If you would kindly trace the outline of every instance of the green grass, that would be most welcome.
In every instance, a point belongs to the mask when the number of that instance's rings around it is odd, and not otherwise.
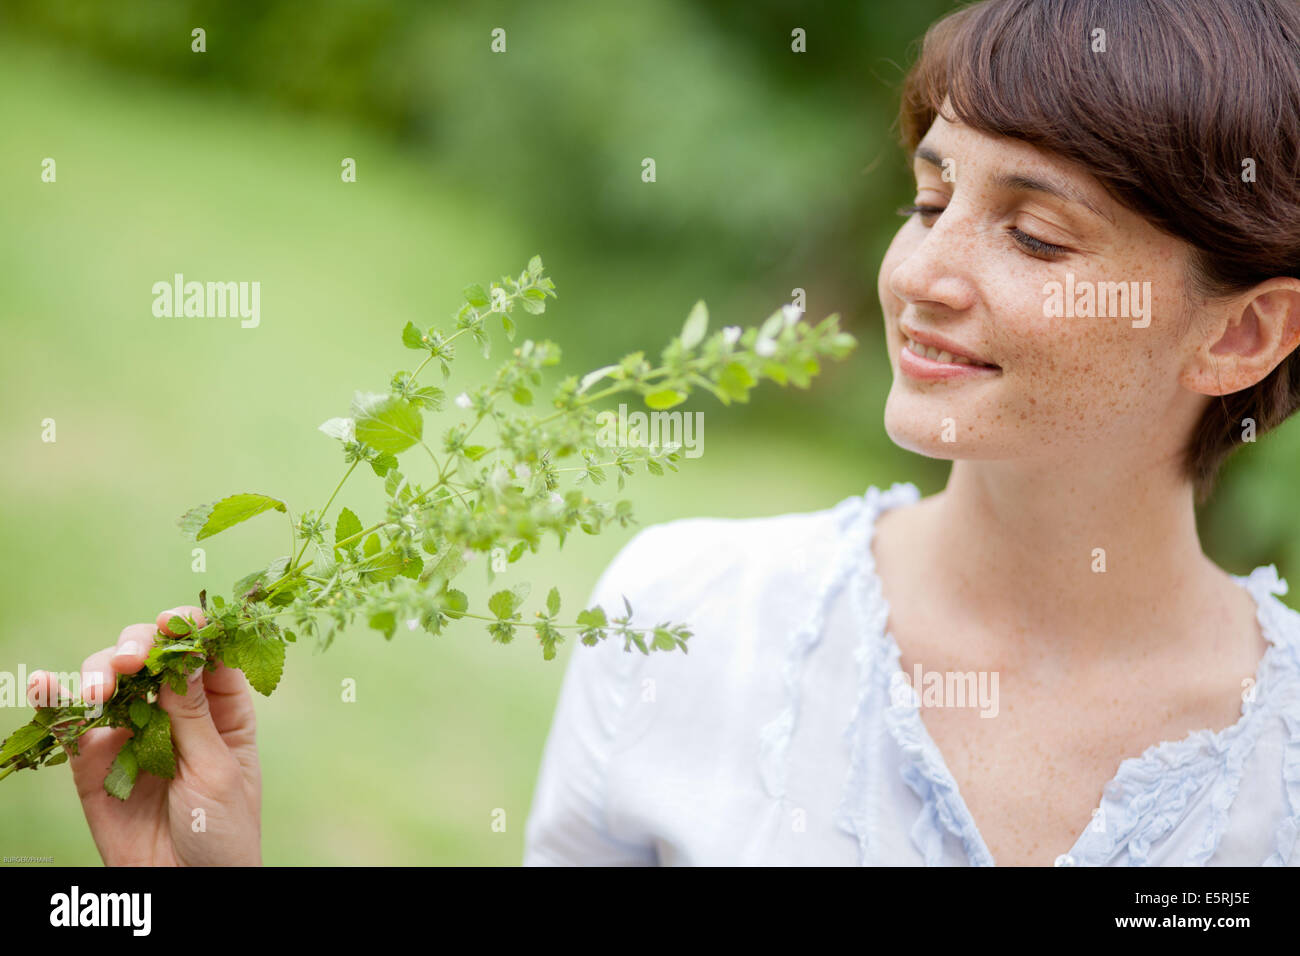
[[[434,323],[458,307],[460,287],[520,268],[534,251],[544,254],[561,296],[542,319],[523,318],[525,335],[580,339],[584,329],[566,316],[564,256],[548,256],[547,235],[516,231],[508,209],[488,196],[468,195],[426,158],[409,155],[368,134],[81,66],[42,51],[0,41],[0,84],[23,93],[0,99],[0,180],[5,183],[0,255],[7,264],[0,314],[5,402],[0,431],[6,452],[0,487],[7,505],[0,529],[0,668],[71,670],[90,652],[112,643],[121,627],[229,583],[286,547],[286,528],[275,514],[207,543],[207,573],[190,571],[192,543],[181,538],[173,521],[185,508],[235,491],[264,491],[285,496],[297,509],[320,506],[342,469],[336,444],[314,430],[319,421],[344,412],[354,387],[381,387],[407,359],[397,336],[406,319]],[[345,635],[325,654],[293,646],[279,691],[257,702],[265,779],[264,856],[272,864],[512,864],[521,859],[524,824],[557,690],[572,646],[548,663],[527,636],[503,648],[471,625],[435,638],[401,629],[391,644],[364,628]],[[642,525],[688,515],[741,516],[823,508],[877,480],[866,444],[817,445],[813,437],[742,433],[739,414],[704,399],[707,454],[674,476],[637,479],[630,487]],[[51,856],[62,866],[99,862],[65,768],[13,775],[0,787],[0,853]],[[262,327],[243,331],[235,320],[153,318],[150,287],[178,271],[194,279],[259,280],[262,287]],[[585,600],[601,568],[633,532],[577,538],[526,567],[536,591],[557,583],[570,609]],[[362,481],[340,496],[364,518],[378,509],[378,487]],[[342,156],[358,157],[359,183],[345,187],[337,176]],[[40,161],[50,155],[59,165],[56,185],[39,182]],[[25,720],[25,709],[0,710],[1,734]],[[57,443],[41,442],[41,421],[57,422]],[[343,679],[357,681],[357,702],[341,702]],[[490,828],[495,808],[507,811],[505,833]],[[610,284],[639,280],[632,266]],[[676,314],[665,322],[664,341],[681,322]]]

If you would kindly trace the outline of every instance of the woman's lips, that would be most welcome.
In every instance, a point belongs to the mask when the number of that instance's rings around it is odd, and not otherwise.
[[[902,339],[898,362],[900,371],[912,378],[928,381],[933,381],[964,377],[986,376],[1000,374],[1001,368],[985,364],[975,364],[970,360],[952,353],[921,345],[900,332]]]

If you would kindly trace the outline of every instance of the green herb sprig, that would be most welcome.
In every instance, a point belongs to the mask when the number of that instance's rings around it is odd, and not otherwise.
[[[524,617],[529,583],[491,593],[484,613],[471,612],[467,595],[450,585],[478,555],[486,555],[489,583],[498,571],[537,551],[548,532],[562,544],[574,528],[595,535],[612,522],[624,527],[633,522],[631,502],[598,500],[590,491],[614,475],[619,493],[640,467],[653,476],[677,470],[679,448],[648,443],[601,448],[595,404],[620,393],[636,393],[652,411],[677,407],[699,388],[727,403],[748,401],[749,392],[763,379],[807,389],[823,359],[842,359],[857,345],[833,313],[816,325],[800,322],[800,311],[785,305],[758,327],[720,329],[709,336],[707,307],[700,300],[654,366],[639,351],[583,376],[562,379],[545,414],[530,413],[544,369],[560,362],[560,349],[553,341],[525,339],[487,381],[463,392],[450,404],[445,389],[418,383],[422,371],[435,362],[446,383],[458,348],[473,342],[489,358],[494,319],[513,343],[516,310],[538,316],[556,292],[537,255],[518,276],[469,287],[448,331],[405,324],[402,344],[423,356],[412,372],[396,371],[383,392],[357,392],[349,416],[329,419],[319,429],[340,442],[346,470],[321,507],[294,516],[285,501],[262,493],[240,493],[191,509],[178,520],[184,534],[200,541],[265,512],[285,513],[292,540],[291,550],[235,582],[230,599],[199,593],[204,622],[174,616],[158,634],[140,672],[119,676],[115,693],[99,708],[65,698],[36,709],[35,717],[0,744],[0,775],[65,762],[82,734],[95,727],[130,727],[135,733],[118,752],[105,781],[106,792],[125,801],[141,771],[169,779],[176,773],[169,717],[156,700],[164,683],[183,695],[191,673],[221,663],[242,669],[252,688],[268,696],[281,681],[288,644],[307,637],[326,649],[340,631],[359,619],[391,640],[400,621],[413,621],[434,636],[459,619],[483,622],[493,642],[510,643],[522,627],[532,629],[548,661],[569,630],[588,646],[619,635],[626,651],[686,651],[691,630],[675,623],[635,628],[626,597],[621,617],[591,606],[562,624],[559,589],[548,590],[543,607]],[[355,473],[368,470],[383,483],[385,502],[368,523],[346,507],[328,517],[340,490]],[[437,440],[426,434],[426,413],[457,414]]]

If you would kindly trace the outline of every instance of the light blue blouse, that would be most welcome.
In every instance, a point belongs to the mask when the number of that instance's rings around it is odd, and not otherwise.
[[[638,624],[685,623],[693,628],[689,654],[625,652],[618,638],[572,649],[526,827],[525,865],[991,865],[995,862],[920,715],[916,694],[898,692],[900,650],[886,627],[889,612],[873,562],[871,541],[877,514],[921,497],[913,484],[896,484],[884,492],[873,487],[824,511],[747,519],[688,518],[645,528],[628,543],[601,576],[590,601],[620,615],[626,595]],[[1056,865],[1300,865],[1300,615],[1277,599],[1288,587],[1271,565],[1234,579],[1253,596],[1267,647],[1237,723],[1219,732],[1197,731],[1123,761],[1072,846],[1062,847]]]

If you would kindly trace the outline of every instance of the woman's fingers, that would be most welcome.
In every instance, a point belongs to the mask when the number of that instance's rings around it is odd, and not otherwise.
[[[116,674],[111,664],[113,657],[117,650],[116,645],[97,652],[86,658],[82,666],[82,699],[87,705],[94,707],[107,701],[114,694]]]
[[[156,627],[146,623],[131,624],[123,629],[119,635],[114,652],[111,657],[111,664],[114,671],[125,674],[137,672],[143,664],[153,645],[156,633]]]
[[[62,703],[71,703],[73,699],[70,689],[59,681],[56,674],[42,670],[32,671],[28,679],[27,696],[29,705],[38,708],[58,706]]]
[[[117,673],[130,674],[140,669],[152,646],[155,628],[145,622],[128,626],[121,631],[115,645],[97,652],[86,658],[81,669],[81,690],[82,700],[91,707],[107,702],[115,691]]]

